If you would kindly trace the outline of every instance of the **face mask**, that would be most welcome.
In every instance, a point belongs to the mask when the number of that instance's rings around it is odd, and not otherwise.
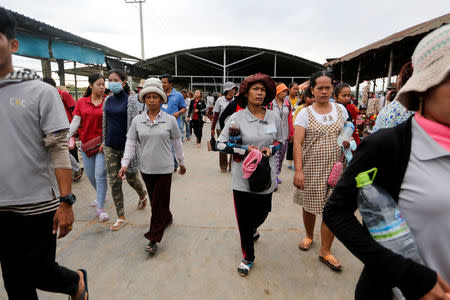
[[[108,88],[115,94],[120,93],[122,90],[123,89],[122,84],[121,82],[108,82]]]

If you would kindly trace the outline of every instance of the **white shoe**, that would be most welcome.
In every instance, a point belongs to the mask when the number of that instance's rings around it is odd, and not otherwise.
[[[99,219],[99,221],[104,222],[108,221],[110,218],[110,217],[106,211],[104,210],[98,210],[97,213],[97,215]]]
[[[91,201],[90,206],[91,207],[97,207],[97,200],[95,199]]]

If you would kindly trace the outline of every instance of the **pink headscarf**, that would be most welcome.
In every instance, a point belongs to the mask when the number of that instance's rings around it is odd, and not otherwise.
[[[253,149],[247,156],[243,162],[242,165],[243,175],[244,173],[243,178],[248,179],[253,173],[257,167],[262,158],[262,154],[260,150]]]

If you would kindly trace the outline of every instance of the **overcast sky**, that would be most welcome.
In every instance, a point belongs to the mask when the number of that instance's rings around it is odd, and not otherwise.
[[[280,1],[254,0],[168,0],[162,1],[148,0],[143,5],[145,45],[145,57],[149,58],[158,55],[179,50],[204,46],[237,45],[259,47],[282,51],[324,64],[326,58],[339,57],[373,42],[399,31],[450,12],[450,0],[379,0],[375,1],[351,0]],[[127,4],[122,0],[0,0],[0,5],[25,15],[93,41],[140,58],[139,10],[137,4]],[[17,57],[13,60],[15,65],[35,65],[37,64]]]

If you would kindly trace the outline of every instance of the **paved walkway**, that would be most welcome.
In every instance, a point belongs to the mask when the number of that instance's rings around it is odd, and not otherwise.
[[[292,182],[293,172],[285,166],[281,175],[283,182],[274,194],[272,211],[260,230],[261,238],[256,245],[256,258],[254,267],[248,277],[243,278],[236,274],[236,268],[241,258],[239,240],[230,185],[230,173],[224,174],[219,172],[217,153],[208,152],[204,142],[202,149],[197,149],[194,141],[184,143],[187,173],[184,177],[178,174],[173,176],[171,208],[174,218],[174,224],[167,229],[157,255],[151,258],[144,250],[147,241],[143,236],[149,224],[150,207],[143,211],[136,210],[138,195],[124,182],[125,205],[126,213],[130,223],[117,233],[109,231],[110,224],[114,222],[115,209],[108,191],[106,207],[112,218],[109,223],[101,223],[95,220],[95,209],[88,206],[96,194],[85,176],[72,187],[78,199],[75,208],[76,221],[72,233],[58,242],[57,261],[68,268],[84,268],[88,271],[90,294],[92,300],[115,299],[302,299],[352,299],[355,285],[362,266],[360,262],[345,249],[339,241],[334,242],[333,251],[345,268],[341,274],[332,272],[318,260],[319,242],[314,243],[309,252],[302,252],[296,247],[304,233],[300,207],[292,202],[293,187]],[[40,292],[40,299],[68,299],[63,295],[56,295]],[[2,282],[0,282],[0,299],[7,299]],[[204,128],[205,137],[211,128],[207,123]],[[319,218],[315,238],[319,241]]]

